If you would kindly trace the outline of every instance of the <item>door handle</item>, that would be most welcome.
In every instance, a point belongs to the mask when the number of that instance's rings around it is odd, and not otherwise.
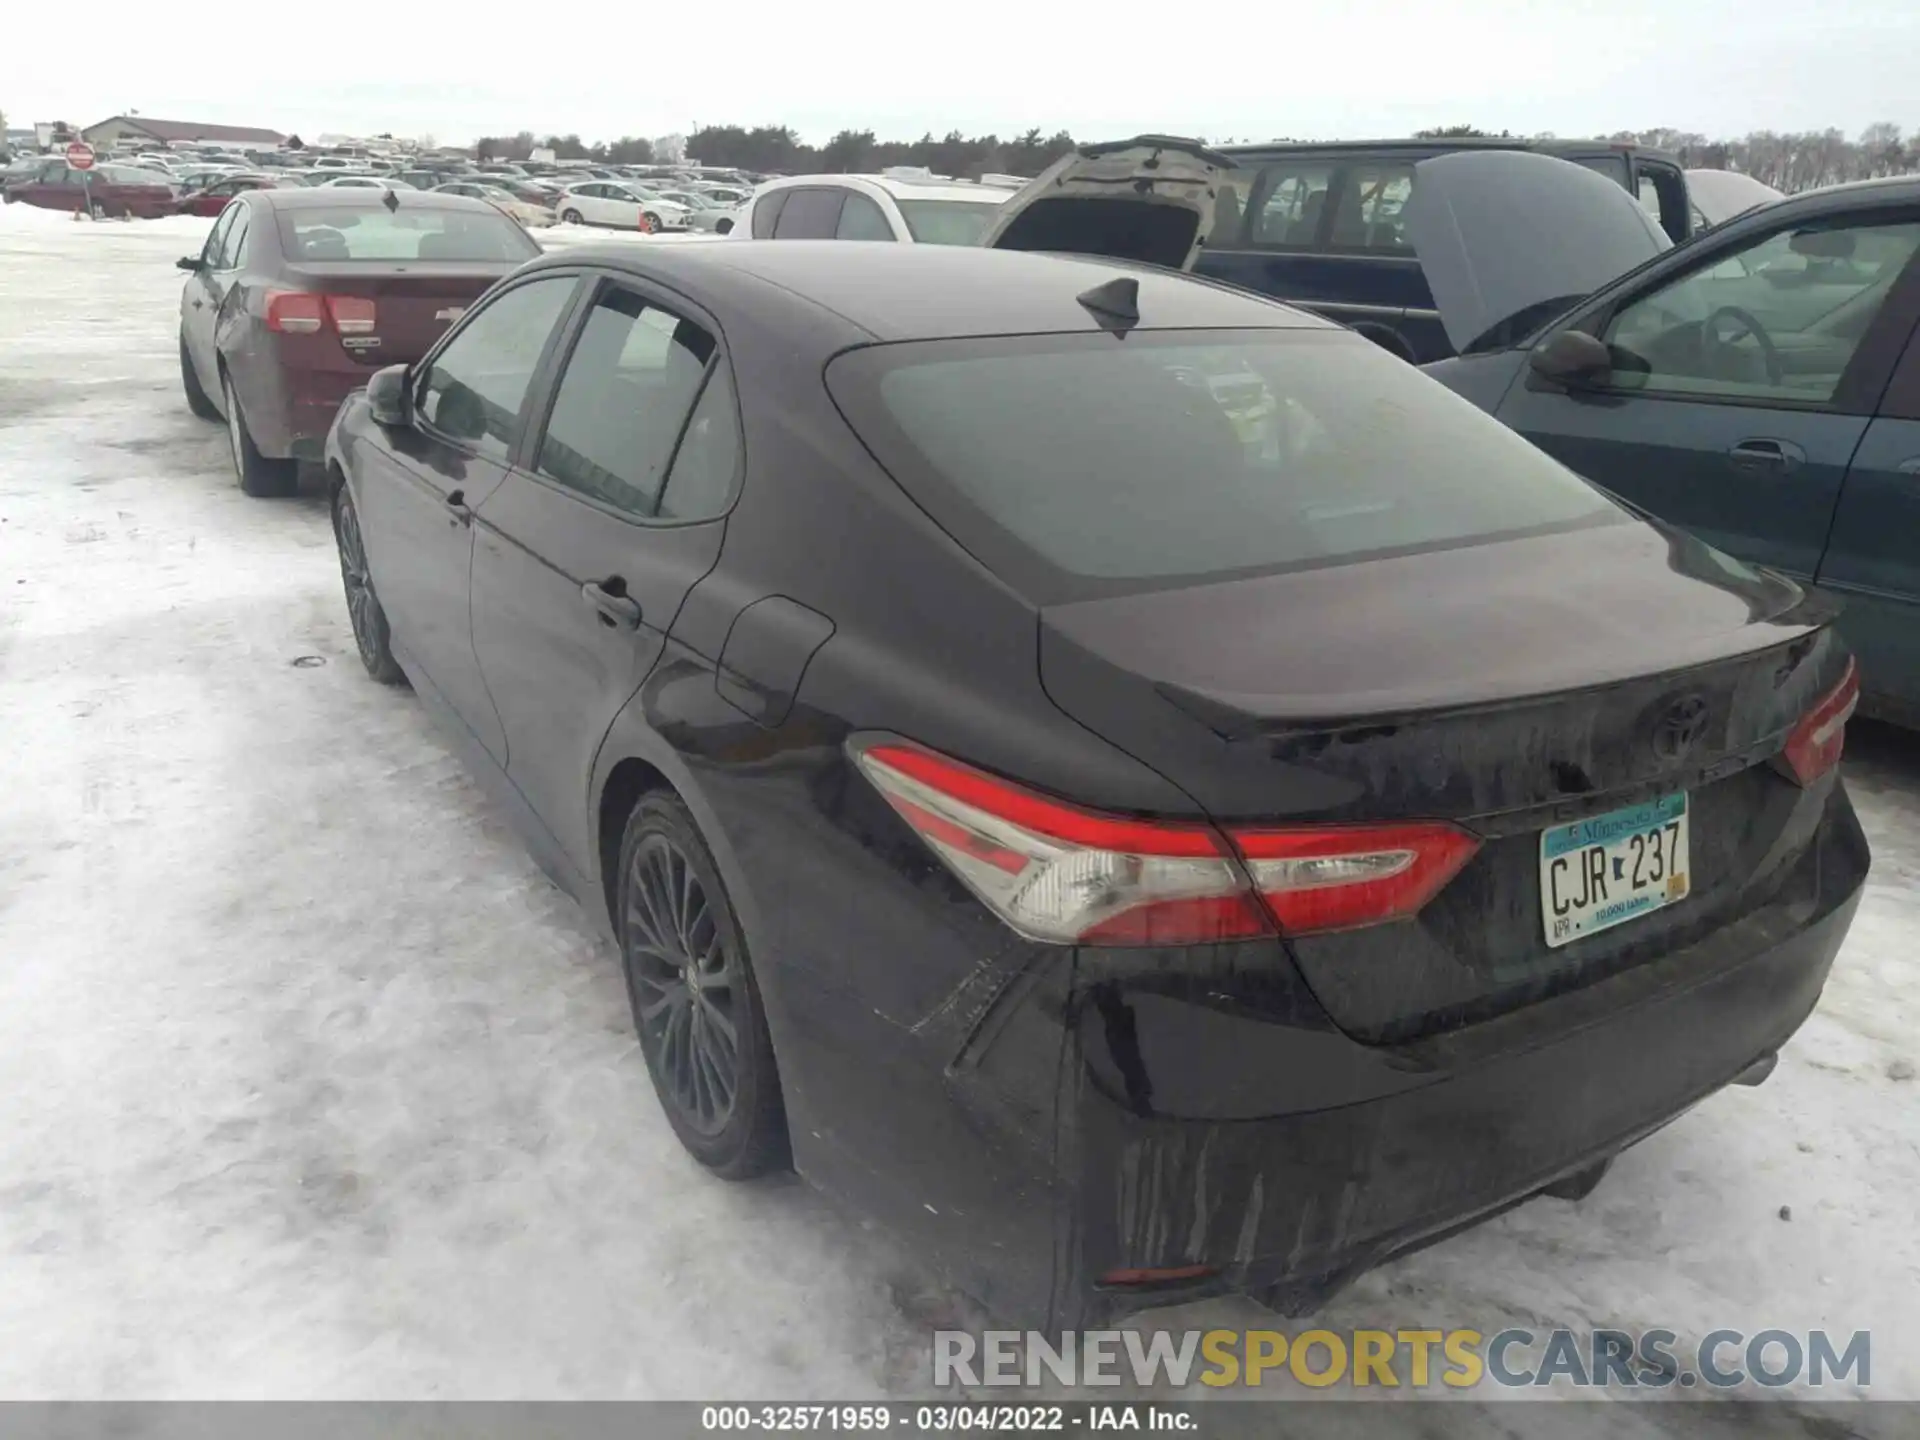
[[[453,520],[463,524],[471,524],[472,512],[465,502],[463,490],[456,489],[446,495],[445,502]]]
[[[583,600],[597,611],[602,623],[612,628],[636,629],[640,624],[642,613],[640,604],[625,593],[625,582],[618,577],[610,577],[606,582],[589,582],[580,587]]]
[[[1732,446],[1727,453],[1736,469],[1784,474],[1798,467],[1806,458],[1804,449],[1790,442],[1768,439],[1750,439]]]

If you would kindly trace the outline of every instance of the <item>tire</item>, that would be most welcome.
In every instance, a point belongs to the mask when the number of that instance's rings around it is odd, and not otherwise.
[[[222,417],[218,409],[207,395],[192,364],[185,339],[183,334],[179,343],[182,384],[189,411],[198,418],[211,421],[220,421]]]
[[[277,498],[292,495],[297,487],[297,463],[290,459],[271,459],[262,455],[252,440],[230,378],[223,369],[221,377],[230,450],[239,487],[244,494],[256,498]]]
[[[90,219],[96,222],[102,221],[107,218],[107,210],[103,203],[97,200],[89,200],[87,208]]]
[[[560,218],[563,223],[577,225],[583,223],[583,218],[580,212],[574,209],[568,209],[561,214]]]
[[[393,685],[404,682],[405,676],[390,649],[391,630],[373,587],[357,515],[348,487],[342,482],[335,490],[331,503],[332,520],[351,626],[361,660],[369,675],[380,684]]]
[[[724,235],[730,234],[734,227],[734,222],[730,220],[724,220],[717,221],[714,228],[717,234]]]
[[[643,217],[650,231],[658,234],[663,228],[660,218],[654,212],[643,212]]]
[[[791,1165],[783,1100],[762,1001],[740,926],[710,852],[683,802],[668,791],[644,794],[627,821],[621,847],[617,899],[617,929],[634,1023],[655,1091],[678,1138],[697,1161],[725,1180],[747,1180]]]

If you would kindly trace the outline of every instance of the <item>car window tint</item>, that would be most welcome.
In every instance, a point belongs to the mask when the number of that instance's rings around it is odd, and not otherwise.
[[[237,217],[238,207],[229,205],[218,218],[203,247],[202,262],[210,268],[219,268],[226,237]]]
[[[752,237],[758,239],[771,238],[780,213],[791,191],[782,189],[773,191],[763,196],[754,203],[752,219]]]
[[[650,518],[657,513],[665,472],[716,347],[704,329],[624,289],[610,288],[596,301],[580,331],[559,384],[539,452],[537,470],[548,478],[633,516]]]
[[[853,350],[829,366],[828,387],[884,466],[968,550],[1043,603],[1215,577],[1481,542],[1504,536],[1605,522],[1622,514],[1605,497],[1514,432],[1377,346],[1350,335],[1312,331],[1134,332],[1119,346],[1102,334],[936,341]]]
[[[1727,253],[1622,307],[1602,334],[1612,353],[1612,387],[1651,393],[1821,403],[1831,401],[1848,366],[1896,280],[1920,248],[1920,222],[1783,230]]]
[[[1412,165],[1398,162],[1355,164],[1343,172],[1329,244],[1334,249],[1411,255],[1412,249],[1401,217],[1413,183]]]
[[[913,199],[904,199],[896,202],[909,231],[918,244],[975,245],[996,219],[1000,208],[1000,202],[984,202]]]
[[[687,521],[713,518],[725,512],[732,500],[738,473],[741,445],[731,377],[724,364],[717,367],[702,393],[674,458],[658,507],[659,517]]]
[[[283,250],[291,259],[324,262],[389,262],[399,260],[434,260],[460,262],[518,262],[539,256],[541,248],[513,221],[494,209],[439,208],[416,197],[414,201],[402,200],[390,212],[383,203],[359,203],[283,209],[277,215]]]
[[[480,307],[435,358],[418,385],[415,402],[420,415],[434,429],[496,460],[506,460],[516,432],[519,414],[540,355],[574,291],[575,277],[562,276],[531,281],[513,288]]]
[[[866,196],[850,192],[845,195],[835,234],[837,238],[847,240],[890,241],[894,239],[891,227],[879,206]]]
[[[801,188],[791,191],[774,228],[774,238],[785,239],[832,238],[835,234],[845,192],[824,188]]]
[[[1251,238],[1254,243],[1306,247],[1317,243],[1334,168],[1325,162],[1311,163],[1288,162],[1269,167],[1261,179],[1259,192],[1262,198],[1254,216]]]
[[[223,242],[218,268],[229,270],[238,268],[243,261],[247,236],[250,225],[250,212],[247,206],[234,206],[235,216]]]

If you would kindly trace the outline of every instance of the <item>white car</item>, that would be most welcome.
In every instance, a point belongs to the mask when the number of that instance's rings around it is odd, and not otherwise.
[[[559,218],[563,223],[596,225],[638,230],[644,215],[650,230],[686,229],[689,213],[688,208],[666,200],[653,192],[625,182],[600,180],[583,182],[569,186],[555,203]]]
[[[376,188],[398,190],[413,190],[417,187],[402,179],[369,175],[343,175],[321,181],[318,188]]]
[[[997,218],[1010,193],[1004,189],[928,176],[822,174],[782,178],[760,186],[742,207],[730,233],[735,237],[837,239],[966,245],[977,244]]]

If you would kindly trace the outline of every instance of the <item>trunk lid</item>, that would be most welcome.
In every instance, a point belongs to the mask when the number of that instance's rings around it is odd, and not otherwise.
[[[1223,826],[1448,820],[1482,839],[1468,866],[1411,920],[1287,940],[1290,953],[1334,1022],[1367,1043],[1401,1042],[1499,1013],[1659,957],[1778,902],[1805,867],[1831,781],[1804,790],[1767,762],[1846,665],[1827,603],[1676,533],[1631,523],[1043,609],[1041,631],[1042,682],[1062,709],[1178,782]],[[1569,942],[1549,945],[1543,832],[1684,793],[1691,886],[1683,900]]]
[[[348,335],[328,324],[321,336],[356,363],[371,368],[420,360],[451,324],[495,282],[518,268],[515,262],[428,262],[370,270],[367,265],[352,263],[305,263],[288,265],[283,272],[293,288],[331,296],[352,297],[374,302],[374,322],[371,330]]]
[[[1126,140],[1083,146],[1060,159],[1007,200],[979,243],[992,248],[1088,254],[1188,270],[1213,225],[1217,191],[1222,177],[1235,168],[1235,161],[1190,139],[1145,134]]]
[[[1637,200],[1619,185],[1589,169],[1553,157],[1525,151],[1461,151],[1419,162],[1404,213],[1406,228],[1451,344],[1462,354],[1514,317],[1573,302],[1671,247],[1671,240]]]

